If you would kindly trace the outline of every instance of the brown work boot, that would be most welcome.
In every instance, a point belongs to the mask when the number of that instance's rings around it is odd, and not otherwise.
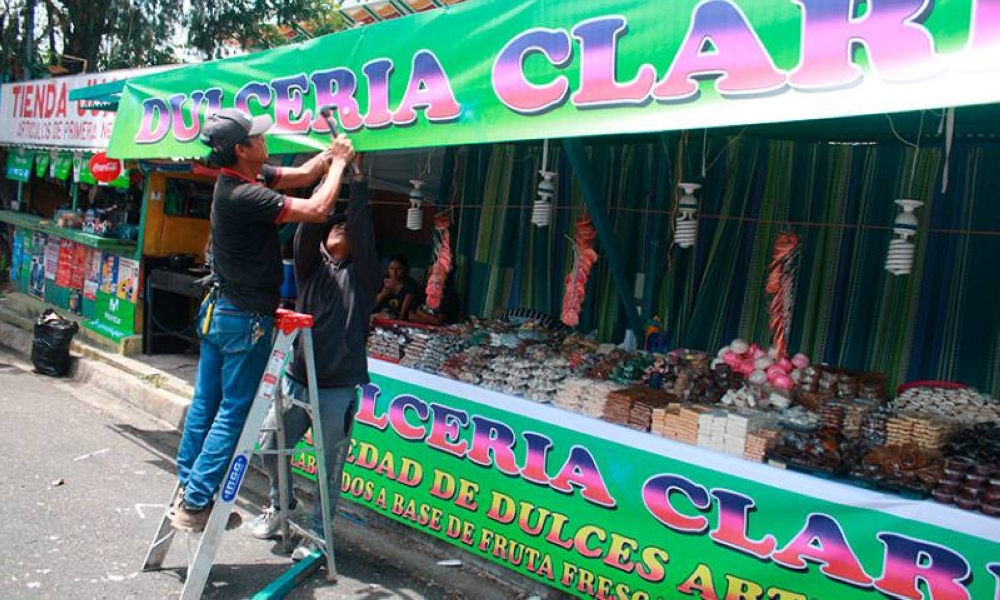
[[[213,505],[211,504],[205,507],[198,509],[194,509],[188,506],[183,500],[170,518],[172,526],[179,531],[194,532],[200,532],[204,530],[210,517]],[[226,530],[230,530],[238,528],[242,525],[242,518],[237,512],[233,511],[230,514],[226,524]]]

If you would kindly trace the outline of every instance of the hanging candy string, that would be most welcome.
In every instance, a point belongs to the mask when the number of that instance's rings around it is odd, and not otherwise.
[[[772,334],[772,344],[777,352],[777,358],[787,358],[787,339],[794,308],[794,286],[800,242],[798,236],[792,232],[782,232],[775,243],[773,257],[769,265],[769,272],[765,291],[773,296],[769,306],[769,324]]]
[[[561,319],[567,326],[575,326],[579,324],[579,317],[586,294],[586,285],[591,269],[598,259],[598,254],[593,248],[593,243],[596,236],[596,231],[588,214],[584,212],[577,218],[575,236],[573,240],[574,260],[573,268],[565,278],[565,289],[561,314]]]
[[[434,218],[433,242],[434,246],[434,261],[431,266],[425,291],[427,306],[433,310],[439,310],[444,292],[444,286],[448,275],[453,267],[453,256],[450,244],[451,211],[447,210],[438,213]]]

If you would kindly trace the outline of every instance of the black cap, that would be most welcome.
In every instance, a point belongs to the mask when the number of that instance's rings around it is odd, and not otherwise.
[[[209,116],[202,130],[200,140],[212,149],[213,153],[219,154],[231,151],[238,144],[243,142],[249,137],[265,133],[273,124],[271,117],[264,115],[251,118],[241,112],[234,109],[223,109]]]

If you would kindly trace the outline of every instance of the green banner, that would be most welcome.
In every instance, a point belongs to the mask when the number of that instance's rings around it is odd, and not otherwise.
[[[129,80],[121,102],[108,153],[113,158],[201,157],[207,150],[198,140],[204,115],[225,106],[274,117],[271,152],[282,153],[320,149],[327,143],[329,128],[317,111],[329,105],[360,150],[370,150],[684,129],[799,120],[1000,102],[1000,12],[994,0],[892,0],[864,3],[863,12],[856,0],[684,0],[653,2],[579,0],[575,2],[478,0],[245,56],[200,64]]]
[[[65,152],[58,152],[53,158],[50,163],[50,176],[56,179],[64,181],[68,179],[73,166],[73,155]]]
[[[9,148],[6,169],[6,177],[9,179],[22,182],[29,182],[31,177],[32,165],[34,158],[34,151],[21,148]]]
[[[73,156],[73,174],[74,182],[79,183],[92,184],[96,184],[97,182],[90,170],[89,165],[91,157],[91,153],[75,153]]]
[[[130,185],[130,169],[123,169],[117,178],[108,183],[110,187],[122,189],[128,189]]]
[[[39,178],[44,178],[47,174],[49,167],[51,157],[49,153],[45,152],[38,152],[35,156],[35,162],[34,166],[35,172],[35,176]]]
[[[122,299],[110,293],[103,291],[96,291],[96,297],[94,319],[84,323],[88,328],[99,333],[104,336],[117,342],[126,337],[134,334],[134,326],[135,304],[126,299]]]
[[[372,384],[363,387],[342,486],[343,496],[372,510],[577,597],[637,600],[687,598],[706,600],[836,600],[900,598],[934,600],[991,600],[1000,592],[1000,528],[996,519],[926,501],[906,500],[732,457],[377,361],[370,361]],[[299,468],[316,467],[310,456],[301,454],[294,461]]]

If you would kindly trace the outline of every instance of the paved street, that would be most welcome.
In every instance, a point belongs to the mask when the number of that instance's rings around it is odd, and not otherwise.
[[[0,346],[0,402],[3,408],[4,447],[0,454],[0,541],[0,598],[118,599],[123,598],[178,598],[186,555],[183,536],[175,540],[162,572],[139,573],[144,554],[174,483],[173,453],[179,435],[161,423],[100,392],[26,372],[27,365]],[[296,598],[376,600],[391,599],[453,599],[463,594],[404,572],[387,561],[346,545],[337,548],[340,583],[328,584],[320,572],[287,597]],[[253,540],[242,530],[225,534],[205,597],[221,599],[248,598],[290,566],[290,559],[279,554],[280,544]],[[426,573],[441,581],[434,573],[447,570],[428,558]],[[253,505],[240,506],[246,522],[259,510]],[[478,584],[464,582],[465,597],[487,597],[468,592]],[[444,577],[463,577],[461,571],[451,570]]]

